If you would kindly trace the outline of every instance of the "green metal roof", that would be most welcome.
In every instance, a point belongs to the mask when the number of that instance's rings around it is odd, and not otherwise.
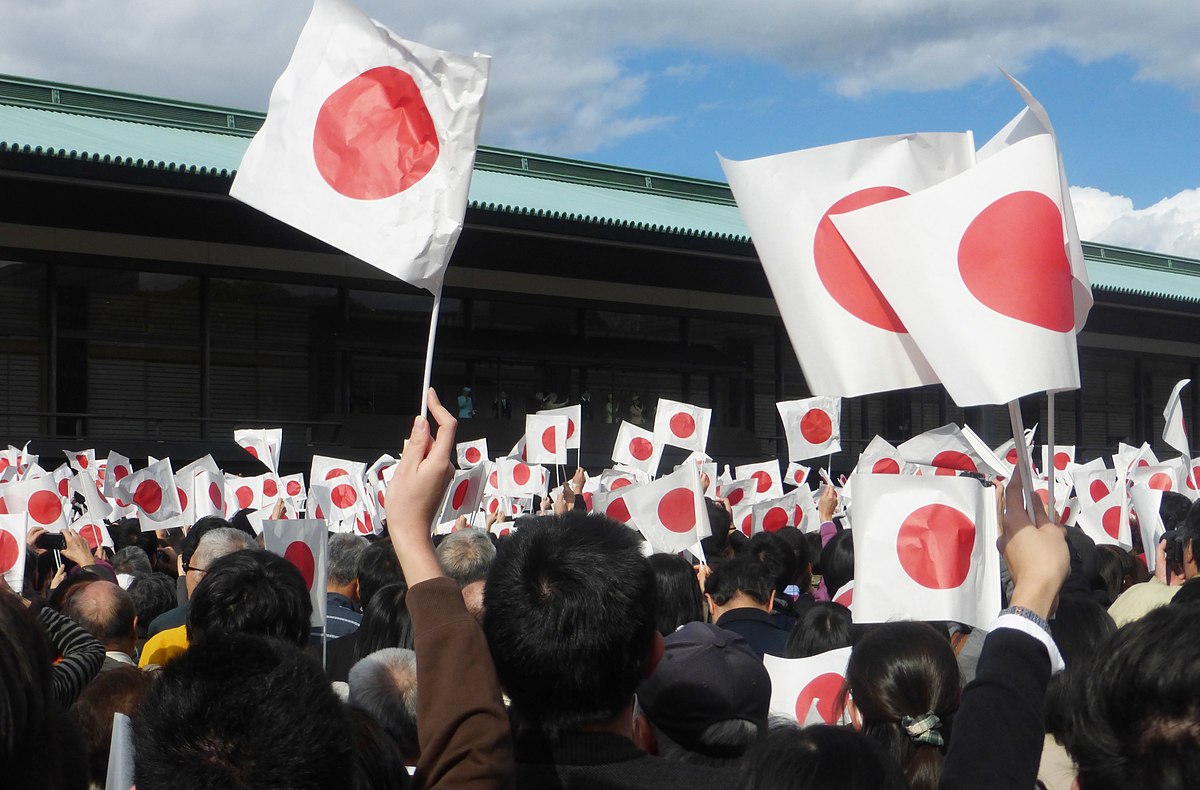
[[[264,114],[0,75],[0,150],[124,165],[232,177],[254,132],[262,125]],[[470,205],[476,209],[572,220],[749,244],[749,234],[725,183],[480,146],[470,193]],[[1093,286],[1102,291],[1200,303],[1200,262],[1085,242],[1084,249]]]

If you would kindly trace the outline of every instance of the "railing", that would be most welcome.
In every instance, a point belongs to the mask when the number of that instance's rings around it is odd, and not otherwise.
[[[304,429],[306,445],[314,445],[314,433],[322,429],[328,429],[331,435],[328,441],[322,443],[337,444],[343,427],[343,422],[316,420],[281,420],[271,419],[251,420],[211,417],[106,414],[75,412],[63,412],[0,410],[0,420],[5,424],[6,432],[10,433],[13,419],[35,419],[43,422],[41,434],[47,437],[84,439],[88,437],[87,422],[91,420],[104,420],[128,422],[141,422],[144,427],[142,435],[127,438],[163,441],[162,432],[164,425],[196,425],[202,428],[211,423],[232,424],[236,427],[256,427],[265,426],[285,428],[300,427]],[[59,429],[63,420],[69,420],[74,429],[65,432]]]

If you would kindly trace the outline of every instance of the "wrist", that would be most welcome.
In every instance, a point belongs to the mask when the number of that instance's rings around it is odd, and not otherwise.
[[[1057,596],[1057,588],[1052,590],[1048,587],[1041,587],[1031,590],[1029,586],[1018,585],[1014,590],[1010,598],[1010,608],[1023,609],[1033,613],[1044,621],[1048,620]]]

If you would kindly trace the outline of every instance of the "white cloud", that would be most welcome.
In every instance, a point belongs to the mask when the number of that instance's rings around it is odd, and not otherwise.
[[[1089,187],[1071,187],[1071,195],[1081,236],[1084,240],[1164,254],[1200,259],[1200,189],[1188,189],[1143,209],[1135,209],[1132,200]]]

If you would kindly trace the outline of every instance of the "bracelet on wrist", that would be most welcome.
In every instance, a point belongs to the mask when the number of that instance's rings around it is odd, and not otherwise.
[[[1050,627],[1047,621],[1031,609],[1021,606],[1010,606],[1002,611],[1000,615],[1011,614],[1016,615],[1028,620],[1036,625],[1040,628],[1048,633],[1050,632]]]

